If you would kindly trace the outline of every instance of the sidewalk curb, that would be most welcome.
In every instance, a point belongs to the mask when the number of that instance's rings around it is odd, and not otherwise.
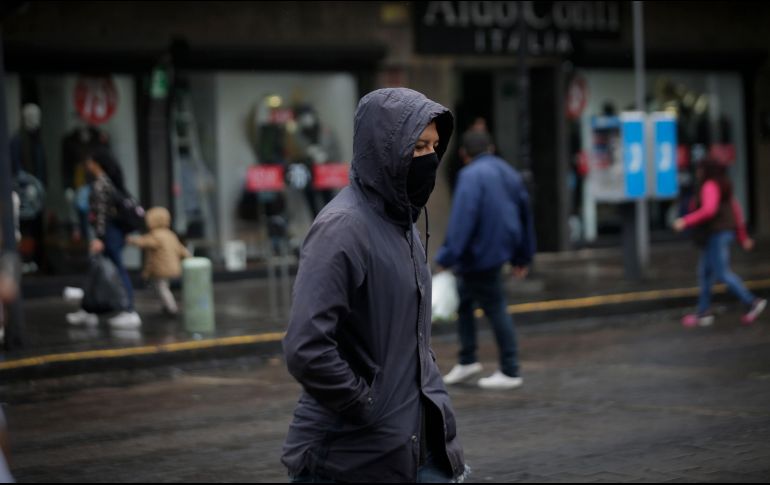
[[[168,344],[24,357],[0,362],[0,382],[12,383],[21,381],[109,371],[142,369],[195,361],[233,358],[251,355],[263,355],[280,354],[283,331],[253,335],[197,340]],[[655,290],[516,304],[508,306],[508,311],[514,318],[517,325],[527,325],[578,319],[637,313],[655,310],[691,306],[698,293],[698,288],[678,288],[665,290]],[[434,323],[432,333],[436,335],[448,335],[456,332],[454,321]],[[766,294],[770,293],[770,279],[745,282],[748,288]],[[716,302],[731,301],[724,285],[718,285],[714,292]],[[483,312],[477,311],[477,317],[483,316]]]

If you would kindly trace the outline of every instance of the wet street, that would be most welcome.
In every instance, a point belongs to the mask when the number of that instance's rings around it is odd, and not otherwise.
[[[524,388],[505,392],[483,391],[468,385],[451,389],[458,420],[458,429],[475,482],[579,482],[694,481],[767,482],[770,478],[770,322],[765,315],[755,327],[741,327],[733,311],[722,313],[713,327],[685,330],[678,323],[679,311],[668,310],[655,313],[526,326],[519,331]],[[264,357],[131,374],[120,373],[34,382],[2,388],[11,432],[14,474],[19,482],[286,482],[286,474],[279,460],[281,446],[299,389],[285,370],[280,356]],[[453,335],[434,338],[434,347],[443,373],[454,365],[455,343]],[[481,354],[487,374],[494,370],[496,349],[484,323]]]

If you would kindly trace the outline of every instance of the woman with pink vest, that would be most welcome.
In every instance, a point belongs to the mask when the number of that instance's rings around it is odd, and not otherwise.
[[[700,192],[695,201],[697,209],[674,222],[674,229],[679,232],[692,228],[695,242],[701,249],[701,256],[699,265],[700,295],[698,303],[697,313],[686,315],[681,322],[685,327],[706,326],[713,324],[714,317],[710,310],[712,286],[719,281],[725,283],[731,292],[737,296],[748,310],[742,317],[742,322],[747,325],[752,324],[767,305],[767,301],[752,294],[745,286],[742,281],[730,268],[729,261],[731,244],[737,235],[738,240],[744,250],[749,251],[753,249],[755,243],[748,235],[740,205],[734,196],[732,185],[727,175],[727,167],[715,161],[706,159],[702,162],[697,171],[697,175],[701,185]]]

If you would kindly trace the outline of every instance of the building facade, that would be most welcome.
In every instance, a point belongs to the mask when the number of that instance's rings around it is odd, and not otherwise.
[[[34,215],[43,226],[44,270],[52,273],[78,270],[85,246],[77,238],[79,188],[85,183],[72,147],[89,138],[107,140],[123,167],[128,187],[146,206],[163,205],[172,209],[176,230],[204,254],[225,265],[231,249],[246,247],[246,256],[257,259],[280,248],[276,241],[286,241],[289,250],[298,246],[314,215],[334,193],[352,156],[352,117],[358,98],[375,87],[409,86],[450,107],[456,113],[458,134],[483,117],[502,157],[530,173],[540,250],[556,251],[596,244],[618,244],[619,210],[593,196],[591,169],[597,141],[595,118],[634,109],[633,38],[630,2],[212,2],[28,2],[8,12],[3,19],[9,128],[26,148],[20,157],[42,152],[46,192],[43,212]],[[692,166],[707,153],[729,161],[737,192],[757,236],[770,237],[770,65],[768,60],[770,8],[761,3],[721,2],[645,2],[643,7],[646,61],[647,111],[668,111],[677,114],[679,180],[684,193],[691,183]],[[461,164],[451,149],[429,208],[432,227],[431,251],[435,253],[447,224],[452,183]],[[671,237],[666,224],[681,208],[681,200],[649,202],[653,240]],[[37,104],[42,112],[40,129],[29,133],[23,122],[24,105]],[[34,258],[35,248],[27,246],[28,258]],[[139,254],[129,256],[138,266]]]

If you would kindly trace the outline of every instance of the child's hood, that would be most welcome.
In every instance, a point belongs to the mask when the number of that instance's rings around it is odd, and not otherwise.
[[[150,231],[158,229],[166,229],[170,228],[171,218],[169,211],[162,207],[150,208],[145,217],[147,227]]]

